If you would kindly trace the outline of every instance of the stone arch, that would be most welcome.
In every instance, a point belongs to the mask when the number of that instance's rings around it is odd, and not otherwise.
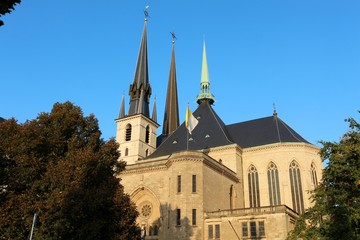
[[[150,231],[150,226],[153,230],[154,225],[159,226],[159,232],[161,228],[160,219],[161,215],[160,208],[160,202],[156,195],[152,190],[147,187],[143,186],[138,186],[130,195],[131,200],[134,202],[139,213],[139,217],[137,218],[137,222],[140,226],[145,228],[147,233],[151,232]]]

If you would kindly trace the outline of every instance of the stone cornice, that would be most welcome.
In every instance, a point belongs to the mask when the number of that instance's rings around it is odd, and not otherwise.
[[[127,121],[138,118],[144,118],[155,126],[157,127],[161,126],[159,124],[155,122],[150,118],[147,117],[142,114],[136,114],[134,115],[126,115],[125,117],[121,118],[119,118],[115,119],[115,122],[120,122]]]
[[[260,151],[273,149],[283,147],[289,147],[308,148],[314,150],[318,152],[320,151],[320,147],[318,147],[314,145],[306,143],[293,143],[288,142],[284,143],[277,143],[259,146],[255,147],[245,148],[243,149],[243,153],[252,152],[256,152]]]
[[[213,159],[204,153],[197,151],[181,151],[183,152],[178,152],[171,155],[167,159],[147,160],[139,161],[135,164],[129,165],[126,168],[119,176],[132,174],[139,173],[143,173],[157,171],[163,171],[168,169],[174,164],[182,162],[197,162],[202,163],[206,166],[219,173],[236,182],[239,182],[239,180],[235,173],[224,165]]]
[[[210,148],[211,149],[205,149],[201,151],[205,153],[208,154],[206,153],[216,152],[220,152],[226,150],[230,150],[237,149],[235,150],[241,153],[243,152],[243,150],[239,145],[235,144],[231,144],[229,145],[222,146]]]

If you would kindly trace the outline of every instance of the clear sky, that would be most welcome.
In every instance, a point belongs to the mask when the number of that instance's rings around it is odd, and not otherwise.
[[[214,109],[226,124],[240,122],[272,115],[274,102],[279,117],[307,140],[318,145],[318,140],[337,141],[349,126],[343,120],[351,116],[359,121],[360,99],[360,1],[356,0],[206,0],[188,0],[174,1],[164,0],[132,1],[128,0],[86,1],[82,0],[36,1],[23,0],[13,13],[1,17],[5,24],[0,30],[0,116],[4,118],[16,117],[21,124],[28,119],[35,119],[40,112],[49,112],[55,102],[71,101],[82,108],[85,115],[92,113],[97,117],[105,140],[115,135],[116,126],[114,120],[118,115],[122,96],[125,92],[127,104],[129,85],[133,80],[143,25],[144,5],[149,5],[148,40],[150,82],[152,87],[151,110],[155,95],[157,100],[158,122],[162,125],[171,53],[171,31],[176,32],[176,56],[180,119],[184,121],[186,107],[188,103],[193,111],[198,107],[195,101],[200,85],[202,46],[204,38],[206,42],[211,89],[216,99]]]

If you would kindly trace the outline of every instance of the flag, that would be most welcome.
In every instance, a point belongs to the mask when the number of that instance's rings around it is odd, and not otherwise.
[[[186,112],[185,124],[187,129],[188,129],[189,133],[192,134],[192,132],[197,125],[198,124],[198,120],[195,118],[190,110],[189,106],[188,105]]]

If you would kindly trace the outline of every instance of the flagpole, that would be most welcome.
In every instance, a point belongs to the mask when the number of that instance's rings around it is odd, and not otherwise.
[[[186,150],[188,150],[189,138],[189,132],[187,129],[187,133],[186,140],[187,146]]]

